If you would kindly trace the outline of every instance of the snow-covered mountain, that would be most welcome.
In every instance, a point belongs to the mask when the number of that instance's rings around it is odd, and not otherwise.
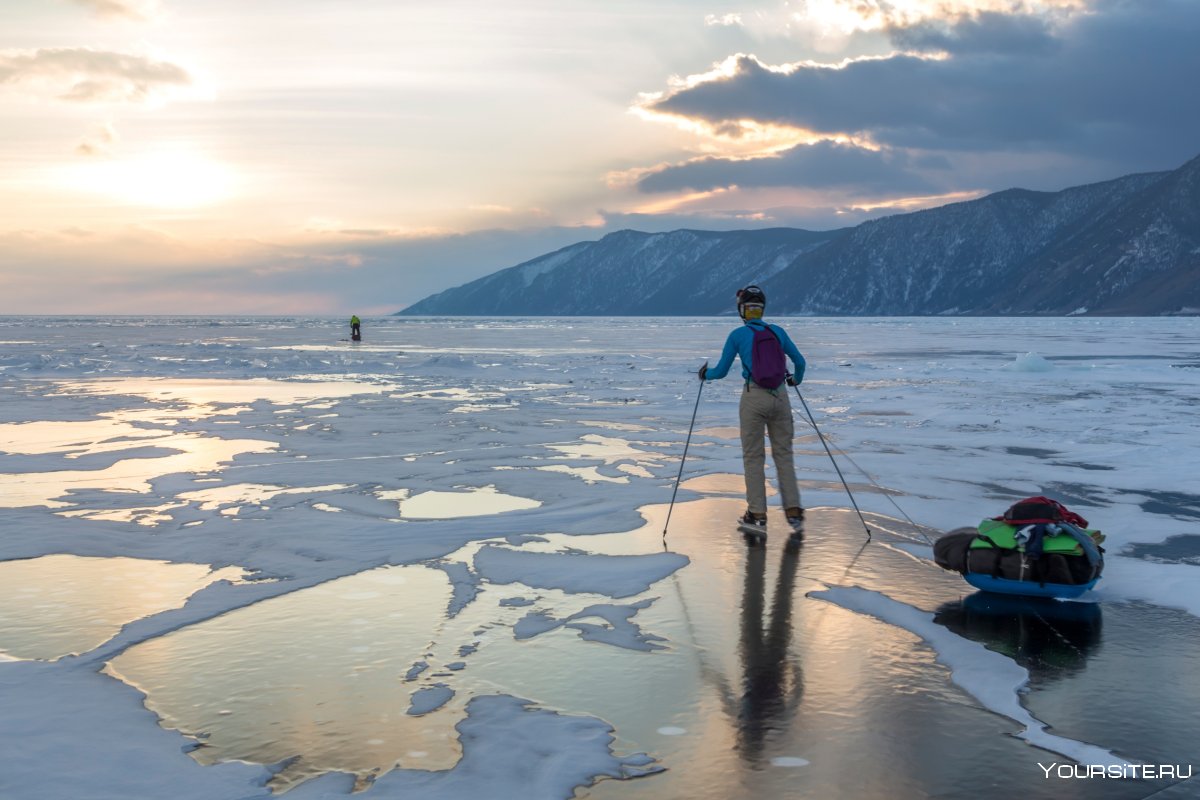
[[[622,230],[592,242],[582,242],[424,299],[399,313],[417,315],[704,315],[732,311],[733,290],[753,281],[767,290],[771,314],[872,315],[1000,314],[1111,314],[1152,315],[1200,312],[1200,161],[1200,157],[1171,172],[1139,174],[1056,192],[1006,190],[972,201],[867,222],[852,228],[823,232],[789,229],[718,232],[687,230],[653,234]]]

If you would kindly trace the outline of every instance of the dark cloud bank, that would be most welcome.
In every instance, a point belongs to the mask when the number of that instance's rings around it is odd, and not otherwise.
[[[921,191],[922,183],[948,190],[966,188],[952,176],[928,171],[920,159],[938,156],[971,168],[978,189],[1006,188],[1023,175],[1005,167],[1040,163],[1060,165],[1046,180],[1058,185],[1175,166],[1200,150],[1200,103],[1196,102],[1195,80],[1200,71],[1200,4],[1189,0],[1114,0],[1093,4],[1092,12],[1057,20],[1026,15],[981,14],[951,23],[929,23],[889,31],[895,46],[910,53],[852,62],[843,67],[801,66],[790,71],[770,68],[752,56],[739,56],[734,75],[669,93],[650,108],[723,127],[744,119],[799,127],[829,135],[854,134],[879,144],[884,152],[854,152],[831,145],[803,146],[776,158],[747,160],[705,159],[668,167],[644,177],[638,187],[645,191],[730,186],[856,187],[864,193]],[[944,54],[940,59],[922,57],[913,51]]]

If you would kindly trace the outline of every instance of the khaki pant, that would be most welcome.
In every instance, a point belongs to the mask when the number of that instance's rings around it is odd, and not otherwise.
[[[793,459],[794,424],[786,385],[780,387],[775,393],[750,383],[742,395],[739,408],[739,415],[748,508],[753,514],[766,514],[765,450],[764,431],[769,438],[783,506],[787,508],[801,506]]]

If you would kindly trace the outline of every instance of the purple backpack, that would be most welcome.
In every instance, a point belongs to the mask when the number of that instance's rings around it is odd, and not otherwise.
[[[762,328],[753,325],[754,335],[751,354],[751,378],[757,385],[770,390],[778,388],[787,377],[785,356],[780,339],[770,327],[764,324]]]

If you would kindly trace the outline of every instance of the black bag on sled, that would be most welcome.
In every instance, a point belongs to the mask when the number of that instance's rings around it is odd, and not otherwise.
[[[933,544],[933,551],[935,563],[942,568],[951,571],[962,573],[969,572],[967,558],[971,542],[977,537],[977,531],[973,528],[960,528],[947,532]]]

